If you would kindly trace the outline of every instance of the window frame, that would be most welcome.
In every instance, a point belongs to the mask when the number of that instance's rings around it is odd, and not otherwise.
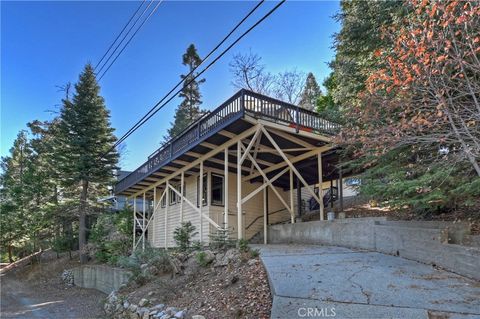
[[[210,181],[211,185],[210,190],[210,204],[213,206],[222,206],[222,208],[225,204],[225,176],[222,174],[215,173],[211,173]],[[221,185],[220,189],[221,193],[221,202],[215,201],[214,202],[213,195],[213,188],[214,184],[213,183],[213,178],[216,177],[221,178]]]
[[[204,195],[206,195],[203,199],[204,201],[202,206],[207,206],[208,202],[208,174],[206,173],[203,174],[204,181],[202,186],[204,187]],[[199,188],[200,184],[200,175],[197,176],[197,181],[196,190],[197,188],[196,195],[196,201],[197,207],[200,207],[199,203],[200,201],[200,192]]]

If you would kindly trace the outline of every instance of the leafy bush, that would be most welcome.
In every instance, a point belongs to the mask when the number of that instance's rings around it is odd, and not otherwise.
[[[216,232],[209,235],[210,239],[210,243],[209,245],[212,249],[217,250],[224,250],[235,247],[235,240],[229,239],[229,234],[228,230],[217,230]]]
[[[251,249],[250,252],[251,257],[253,258],[257,258],[259,255],[260,254],[258,249]]]
[[[241,252],[248,252],[250,249],[248,245],[248,241],[245,239],[241,239],[239,240],[238,241],[238,247]]]
[[[206,259],[206,253],[203,251],[201,251],[197,253],[195,257],[197,261],[202,267],[206,267],[208,264],[207,260]]]
[[[196,235],[195,228],[190,221],[186,222],[183,222],[180,227],[178,227],[174,230],[174,234],[173,236],[176,243],[180,251],[186,251],[190,248],[191,242],[192,237]]]
[[[131,216],[131,210],[127,208],[117,213],[106,213],[99,216],[91,231],[89,241],[89,248],[90,252],[98,261],[105,262],[112,264],[116,264],[120,256],[124,256],[129,255],[131,250],[133,222]]]

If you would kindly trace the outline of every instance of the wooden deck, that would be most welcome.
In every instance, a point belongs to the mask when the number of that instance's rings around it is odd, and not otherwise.
[[[153,153],[144,164],[116,184],[114,190],[117,195],[152,174],[179,156],[193,148],[231,124],[247,115],[251,117],[278,124],[321,135],[332,136],[338,132],[339,128],[338,124],[333,123],[322,118],[316,113],[285,102],[246,90],[241,90],[214,110],[206,114],[187,128],[184,133],[174,138]]]

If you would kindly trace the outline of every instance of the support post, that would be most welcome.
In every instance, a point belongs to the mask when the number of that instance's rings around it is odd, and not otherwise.
[[[264,244],[267,244],[267,236],[268,218],[268,205],[267,200],[268,202],[267,191],[268,187],[264,187],[263,192],[263,201],[264,219],[264,234],[263,232],[264,238]],[[266,182],[264,178],[264,180],[264,185]]]
[[[295,222],[294,211],[294,201],[293,184],[294,186],[293,179],[293,170],[291,169],[289,170],[290,188],[290,205],[292,214],[291,215],[291,222],[292,224]]]
[[[324,216],[323,197],[323,189],[322,187],[323,183],[323,179],[322,160],[322,154],[321,152],[317,154],[318,160],[318,169],[319,195],[320,202],[319,203],[320,216],[320,220],[325,220]]]
[[[136,200],[137,196],[134,196],[133,199],[133,246],[132,253],[133,253],[135,249],[136,239],[136,223],[137,225],[136,216],[136,207],[137,209]]]
[[[154,188],[153,208],[152,216],[153,217],[151,217],[153,221],[152,232],[152,243],[151,241],[152,247],[155,247],[156,234],[155,229],[155,216],[157,205],[157,187]],[[147,226],[148,228],[148,225]]]
[[[241,150],[241,141],[240,139],[237,143],[237,217],[238,239],[242,239],[243,238],[242,207],[242,177],[241,162],[242,164],[241,157],[242,157]]]
[[[334,194],[333,189],[334,191],[333,182],[333,178],[330,182],[330,206],[333,212],[333,209],[334,203],[333,198],[333,192]]]
[[[343,174],[341,166],[339,169],[339,190],[340,208],[340,212],[343,212],[343,193]]]
[[[296,182],[297,200],[297,216],[300,217],[301,217],[302,213],[302,201],[301,184],[300,179],[296,178]]]
[[[143,195],[143,199],[142,208],[143,208],[142,215],[142,251],[146,250],[145,249],[145,220],[146,202],[146,194],[144,191]]]
[[[204,169],[203,165],[203,161],[201,161],[200,164],[200,168],[199,187],[199,224],[200,222],[199,228],[200,242],[204,241],[203,240],[203,220],[202,216],[203,202],[203,194],[204,196],[203,187],[203,176],[204,174],[203,169]]]
[[[184,181],[184,173],[182,170],[181,177],[181,189],[180,191],[182,195],[181,197],[180,206],[180,223],[183,223],[183,210],[184,196],[185,192],[184,187],[185,182]]]
[[[170,202],[170,195],[169,182],[167,179],[166,184],[166,201],[165,210],[164,229],[164,245],[166,250],[168,247],[167,243],[168,225],[167,226],[168,218],[168,213]]]
[[[228,230],[228,217],[229,197],[229,168],[228,170],[229,164],[229,156],[228,147],[225,148],[224,157],[224,228],[227,232]]]

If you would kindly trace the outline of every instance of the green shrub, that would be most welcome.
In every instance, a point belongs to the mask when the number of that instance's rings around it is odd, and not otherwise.
[[[98,261],[109,263],[114,265],[117,264],[119,258],[130,254],[132,242],[132,233],[133,223],[130,209],[127,208],[117,213],[105,213],[99,216],[91,231],[89,239],[89,245],[93,254]]]
[[[259,250],[255,249],[251,249],[250,252],[251,258],[256,258],[258,257],[260,253],[259,254]]]
[[[197,261],[202,267],[206,267],[208,264],[206,258],[206,253],[202,251],[201,251],[197,253],[195,257]]]
[[[235,240],[230,239],[230,238],[228,230],[225,230],[221,229],[223,230],[218,230],[215,232],[209,235],[210,240],[210,244],[209,245],[212,249],[217,250],[224,250],[235,247]]]
[[[194,251],[197,251],[202,250],[203,246],[201,242],[199,241],[193,241],[191,245],[191,249]]]
[[[192,237],[196,235],[195,228],[190,221],[186,222],[183,222],[180,227],[178,227],[174,230],[174,234],[173,236],[176,243],[180,251],[186,251],[190,248],[191,242]]]
[[[241,239],[239,240],[238,241],[238,247],[241,252],[248,252],[250,249],[248,245],[248,241],[245,239]]]

